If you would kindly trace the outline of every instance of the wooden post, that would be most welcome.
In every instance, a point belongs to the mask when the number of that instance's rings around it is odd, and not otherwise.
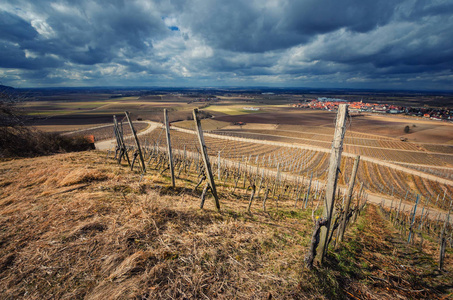
[[[114,159],[117,159],[119,164],[121,163],[122,144],[120,138],[119,139],[118,125],[115,114],[114,116],[113,114],[113,122],[114,124],[113,129],[115,137],[117,142],[117,146],[115,151],[115,155]],[[117,156],[117,155],[119,155],[118,159]]]
[[[113,115],[113,121],[114,125],[113,129],[114,133],[117,143],[117,148],[120,148],[122,146],[119,138],[117,126],[118,126],[118,124],[116,119],[116,115]]]
[[[131,166],[131,163],[128,155],[126,146],[123,139],[123,135],[121,130],[120,130],[115,114],[113,117],[114,121],[114,125],[116,132],[117,137],[120,143],[119,145],[121,149],[119,154],[120,156],[118,159],[118,163],[121,163],[121,156],[124,155],[125,155],[126,158],[129,166]],[[124,151],[122,154],[121,151]]]
[[[343,217],[342,217],[339,229],[338,242],[342,242],[346,226],[347,218],[349,212],[349,208],[352,197],[355,181],[356,176],[360,159],[360,156],[357,156],[355,160],[351,176],[349,183],[347,196],[344,210]]]
[[[341,104],[338,110],[334,138],[332,144],[332,149],[329,164],[329,168],[327,180],[326,192],[323,215],[327,220],[326,226],[321,228],[321,232],[319,250],[316,257],[321,264],[327,250],[329,233],[332,215],[334,207],[335,193],[341,159],[341,155],[343,146],[343,140],[346,128],[346,120],[348,108],[348,104]]]
[[[397,212],[396,216],[396,220],[398,220],[401,207],[402,202],[403,200],[403,198],[401,198],[400,201]],[[407,190],[406,195],[404,199],[406,201],[409,191],[410,190]]]
[[[139,154],[142,166],[142,167],[143,172],[146,172],[146,169],[144,160],[142,152],[140,146],[139,141],[137,137],[136,132],[134,128],[131,120],[129,114],[129,112],[125,111],[126,116],[128,120],[130,127],[134,137]]]
[[[355,223],[357,219],[359,212],[360,204],[363,192],[363,182],[361,182],[359,191],[357,195],[357,200],[356,209],[354,213],[354,217],[353,222]]]
[[[174,169],[172,152],[170,135],[169,122],[168,113],[167,109],[164,109],[164,118],[166,133],[167,145],[168,153],[169,165],[171,176],[172,187],[175,188],[175,178]]]
[[[204,140],[203,133],[200,120],[198,118],[198,109],[194,109],[193,111],[193,115],[196,126],[201,151],[205,167],[206,173],[211,189],[211,191],[215,199],[215,204],[217,209],[220,210],[220,205],[213,176],[212,174],[211,167],[206,147]]]
[[[305,207],[306,209],[308,201],[311,188],[312,181],[313,177],[313,172],[312,170],[311,175],[308,188],[305,199],[304,209]]]
[[[430,200],[429,196],[425,205],[422,209],[422,211],[420,219],[419,231],[421,231],[423,224],[424,217],[424,213],[425,207],[428,207]],[[429,211],[427,208],[427,213],[428,215]],[[426,215],[425,213],[425,217],[426,219]]]
[[[221,161],[220,152],[222,151],[218,151],[217,168],[218,166],[218,179],[220,183],[221,177]]]
[[[417,207],[420,199],[420,195],[418,193],[416,197],[416,202],[413,211],[412,220],[410,222],[409,226],[409,230],[408,241],[406,242],[410,243],[412,236],[413,228],[414,222],[415,224],[415,219]]]

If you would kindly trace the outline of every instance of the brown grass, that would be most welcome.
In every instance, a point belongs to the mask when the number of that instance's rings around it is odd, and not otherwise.
[[[105,155],[94,152],[85,152],[17,160],[0,163],[0,287],[3,299],[69,299],[76,298],[99,299],[194,299],[198,298],[247,299],[267,299],[271,295],[273,299],[346,298],[350,287],[357,286],[360,292],[370,288],[368,283],[352,279],[344,282],[342,269],[316,269],[312,272],[303,268],[302,263],[312,228],[311,211],[294,210],[291,203],[280,203],[278,212],[271,199],[268,204],[270,215],[257,209],[261,204],[257,201],[252,210],[252,215],[245,213],[247,200],[233,197],[220,187],[222,213],[216,212],[212,199],[207,199],[204,210],[199,210],[199,196],[184,188],[170,189],[166,180],[150,170],[139,183],[140,175],[105,159]]]
[[[84,297],[96,299],[141,297],[158,298],[197,298],[201,297],[248,298],[256,293],[256,297],[265,296],[271,290],[283,295],[297,284],[297,267],[305,239],[298,235],[297,226],[280,228],[280,221],[274,224],[254,223],[254,219],[225,207],[223,215],[211,210],[198,211],[198,199],[189,193],[176,197],[161,195],[158,189],[148,190],[155,184],[153,176],[147,176],[141,184],[136,183],[138,177],[115,165],[104,163],[103,159],[92,153],[80,157],[76,155],[58,155],[51,158],[28,159],[3,163],[1,167],[1,181],[4,186],[1,193],[1,232],[2,256],[0,282],[6,298],[28,297],[33,298],[74,298]],[[57,193],[63,187],[77,186],[81,183],[90,183],[80,189]],[[90,169],[90,165],[96,165],[96,169]],[[161,182],[156,183],[162,188]]]

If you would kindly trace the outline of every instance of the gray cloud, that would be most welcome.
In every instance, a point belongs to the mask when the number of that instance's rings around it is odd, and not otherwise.
[[[35,38],[38,34],[36,30],[27,22],[21,18],[13,14],[4,11],[0,11],[0,40],[4,40],[14,42],[21,42],[25,40],[30,40]]]
[[[229,1],[195,0],[190,1],[110,0],[53,1],[49,0],[4,0],[0,8],[0,76],[5,83],[35,85],[97,85],[120,83],[132,85],[143,84],[204,85],[269,85],[306,86],[312,84],[323,84],[327,86],[388,86],[429,88],[433,86],[451,89],[453,81],[453,4],[450,0],[440,1],[402,0],[347,0],[343,1],[325,0],[297,0]]]

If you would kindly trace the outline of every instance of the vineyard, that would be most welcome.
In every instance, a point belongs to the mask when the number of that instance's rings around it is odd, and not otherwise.
[[[206,131],[204,139],[206,154],[212,162],[212,168],[216,182],[229,190],[238,197],[249,201],[249,211],[253,202],[260,198],[265,212],[267,199],[274,199],[276,203],[293,202],[295,208],[319,207],[326,191],[326,185],[329,163],[328,129],[322,127],[317,134],[301,134],[297,137],[289,137],[296,133],[292,131],[276,131],[277,133],[284,132],[287,136],[270,135],[257,132],[240,132],[228,130]],[[417,151],[420,146],[410,143],[366,137],[362,133],[360,138],[351,133],[345,139],[345,152],[339,166],[338,184],[343,187],[349,184],[355,155],[362,155],[357,171],[356,179],[361,188],[356,195],[355,211],[359,208],[361,202],[365,202],[369,194],[384,195],[394,201],[404,202],[403,208],[398,209],[399,225],[403,217],[410,218],[409,208],[420,201],[425,204],[421,216],[416,216],[413,212],[413,223],[419,221],[421,231],[427,215],[437,213],[437,221],[441,219],[439,209],[445,211],[450,208],[453,195],[453,186],[446,179],[451,177],[451,168],[435,166],[447,164],[451,154],[434,154]],[[197,182],[196,187],[191,187],[194,191],[206,181],[201,197],[203,203],[208,191],[207,170],[203,164],[202,153],[195,128],[185,121],[186,128],[171,126],[158,126],[153,130],[141,133],[139,137],[130,135],[131,129],[122,125],[123,119],[113,127],[105,127],[94,129],[92,133],[104,134],[107,138],[109,130],[125,148],[117,147],[114,153],[110,149],[108,154],[120,161],[122,157],[127,159],[132,169],[140,166],[139,159],[140,155],[142,169],[151,168],[163,174],[170,172],[174,186],[175,182],[174,176],[183,182]],[[339,188],[336,197],[336,203],[344,203],[346,196],[345,188]],[[438,174],[426,171],[427,167],[431,170],[441,170],[446,172]],[[427,220],[424,228],[438,228]],[[140,125],[135,131],[145,128],[145,124],[136,123]],[[171,166],[168,162],[169,154],[173,157]],[[136,150],[139,142],[142,152]],[[168,143],[171,139],[172,155]],[[443,147],[431,148],[440,151]],[[422,215],[426,206],[426,216]],[[397,161],[398,165],[390,164]],[[445,175],[437,177],[432,175]]]
[[[440,241],[440,251],[441,253],[445,252],[446,247],[453,248],[453,234],[452,225],[449,221],[452,201],[451,201],[448,215],[446,219],[442,220],[439,212],[434,216],[429,216],[430,212],[426,208],[428,207],[430,199],[428,199],[424,203],[418,196],[410,212],[405,211],[403,207],[407,204],[402,204],[402,199],[398,202],[392,203],[390,208],[381,205],[380,208],[383,213],[404,238],[407,239],[407,242],[417,246],[422,250],[425,242],[425,241],[434,242]],[[442,254],[439,261],[439,268],[442,269],[444,263]],[[422,212],[417,215],[417,210]]]
[[[359,167],[358,180],[363,183],[366,189],[371,192],[396,197],[403,197],[409,189],[411,198],[418,194],[427,199],[438,199],[431,202],[431,206],[443,209],[448,209],[448,201],[453,195],[453,189],[451,185],[442,183],[442,178],[447,179],[453,178],[453,168],[435,166],[444,165],[453,155],[449,154],[433,154],[412,150],[419,146],[409,143],[390,140],[373,140],[369,138],[361,138],[346,136],[345,141],[344,151],[348,153],[366,156],[385,161],[397,162],[406,168],[437,176],[437,180],[428,179],[370,161],[362,161]],[[326,177],[326,171],[328,167],[328,153],[329,143],[320,139],[328,140],[327,132],[308,135],[300,134],[306,140],[303,144],[313,147],[325,147],[326,151],[296,148],[291,145],[300,142],[297,138],[257,133],[226,131],[217,131],[206,135],[207,151],[217,164],[218,159],[225,161],[234,161],[238,165],[282,172],[282,176],[300,175],[307,179],[311,177],[311,172],[315,181],[324,181]],[[171,137],[173,147],[181,151],[197,153],[198,149],[195,132],[171,127]],[[160,128],[140,137],[141,143],[146,149],[158,149],[166,144],[164,128]],[[340,186],[348,183],[353,156],[344,156],[342,162],[339,179]],[[107,139],[113,137],[113,126],[107,126],[83,131],[84,134],[94,134],[97,139]],[[136,130],[140,131],[148,127],[147,123],[136,122]],[[125,136],[129,136],[131,132],[129,126],[123,126]],[[438,146],[429,149],[440,151],[449,146]],[[278,131],[278,135],[283,132],[288,135],[297,134],[292,131]],[[331,129],[321,128],[320,132],[326,132]],[[128,144],[133,145],[131,137],[129,139]],[[240,137],[236,141],[233,137]],[[353,145],[361,143],[361,146]]]
[[[283,177],[296,175],[301,176],[307,181],[313,172],[313,178],[318,182],[325,181],[329,152],[307,149],[296,148],[289,145],[252,140],[232,139],[210,134],[206,134],[205,140],[209,154],[215,164],[225,161],[232,162],[237,166],[245,166],[249,168],[279,171]],[[453,187],[442,182],[441,178],[434,180],[415,175],[370,161],[361,161],[358,172],[358,181],[363,183],[365,188],[370,192],[395,197],[404,197],[407,191],[411,192],[408,200],[413,199],[417,193],[427,199],[438,199],[431,202],[430,206],[448,210],[448,202],[453,195]],[[171,127],[172,148],[188,153],[198,153],[199,149],[195,133],[187,130],[181,130]],[[140,135],[141,144],[152,153],[163,151],[166,144],[164,128],[159,128],[146,135]],[[346,185],[349,179],[353,157],[345,156],[342,160],[339,178],[339,185]],[[133,145],[132,139],[128,144]],[[378,148],[372,151],[379,152]],[[421,167],[419,171],[425,171]],[[397,152],[396,150],[387,150]]]
[[[432,152],[422,151],[419,145],[389,139],[385,140],[381,140],[357,137],[351,137],[345,136],[344,151],[348,153],[375,158],[380,160],[404,163],[421,164],[436,166],[453,166],[453,155],[447,146],[443,147],[429,148],[433,150],[437,149],[440,153]],[[289,132],[277,131],[270,135],[268,130],[249,130],[243,131],[227,130],[213,131],[220,135],[240,137],[257,140],[264,140],[294,144],[302,144],[329,149],[331,144],[331,135],[317,133],[309,134],[302,132],[298,134],[297,132],[290,132],[292,136],[285,136]],[[447,176],[453,176],[452,172]]]
[[[328,151],[317,149],[303,148],[288,144],[249,140],[243,138],[207,133],[201,134],[202,130],[198,125],[196,130],[169,127],[167,113],[165,112],[166,125],[141,135],[139,140],[136,135],[123,138],[122,130],[116,124],[115,129],[118,145],[115,151],[108,150],[107,156],[120,161],[125,158],[133,171],[136,167],[143,171],[150,169],[158,171],[162,176],[170,176],[174,188],[177,184],[196,192],[200,187],[201,209],[204,205],[210,189],[215,199],[217,209],[221,208],[216,189],[216,185],[239,200],[248,203],[247,212],[260,210],[266,212],[271,202],[277,212],[280,207],[293,205],[294,209],[311,209],[313,213],[319,214],[319,208],[325,206],[330,192],[328,187],[331,165]],[[327,247],[335,233],[341,242],[342,235],[341,226],[343,220],[355,219],[366,204],[370,193],[390,196],[391,202],[390,208],[381,201],[381,211],[410,243],[415,241],[418,235],[422,248],[424,239],[441,239],[441,253],[445,253],[445,247],[453,248],[453,227],[449,220],[453,189],[451,185],[431,180],[412,172],[407,172],[367,160],[362,160],[359,167],[359,157],[355,157],[355,164],[351,155],[346,155],[339,166],[338,183],[343,186],[353,182],[348,191],[339,187],[333,195],[332,205],[335,204],[335,212],[332,216],[332,230],[326,238]],[[324,220],[320,217],[316,223],[313,235],[318,234]],[[313,267],[313,254],[309,254],[306,259],[307,267]],[[441,268],[444,254],[440,254],[440,270]],[[354,194],[352,189],[357,183],[357,188]],[[316,245],[311,252],[316,253]],[[440,211],[448,211],[447,215]]]

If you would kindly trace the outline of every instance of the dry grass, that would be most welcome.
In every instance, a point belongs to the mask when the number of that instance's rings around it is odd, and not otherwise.
[[[222,213],[215,211],[212,199],[207,199],[204,210],[200,210],[198,196],[185,188],[169,189],[167,179],[150,172],[139,183],[140,175],[105,159],[104,154],[89,152],[80,154],[61,154],[48,157],[16,160],[0,163],[0,287],[3,299],[71,299],[75,298],[100,299],[195,299],[202,298],[241,299],[267,299],[271,295],[273,299],[346,298],[348,289],[356,285],[361,292],[370,286],[354,279],[344,281],[342,269],[318,269],[309,272],[302,265],[305,249],[311,235],[312,224],[310,211],[293,210],[291,203],[279,203],[279,211],[275,211],[271,199],[268,204],[270,215],[258,210],[259,202],[254,207],[254,215],[245,213],[248,200],[234,198],[220,188]]]
[[[297,225],[283,226],[283,220],[259,222],[264,216],[250,216],[234,211],[225,204],[223,214],[208,209],[201,211],[197,208],[199,200],[188,191],[176,197],[164,194],[164,183],[155,176],[148,176],[138,185],[138,174],[130,174],[123,168],[105,161],[95,153],[88,153],[81,156],[70,154],[42,158],[18,160],[2,163],[0,169],[2,190],[1,195],[0,242],[1,246],[0,283],[4,298],[76,298],[85,297],[91,299],[143,297],[148,298],[251,298],[261,298],[272,292],[283,297],[297,285],[301,258],[306,239],[298,233]]]

